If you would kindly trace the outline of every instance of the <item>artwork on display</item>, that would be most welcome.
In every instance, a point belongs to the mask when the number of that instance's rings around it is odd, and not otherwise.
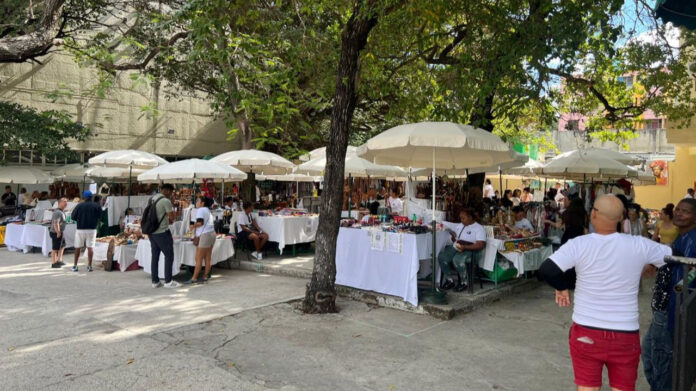
[[[665,186],[668,184],[668,177],[669,175],[668,162],[661,160],[655,160],[650,162],[649,166],[656,180],[656,185],[660,185]]]

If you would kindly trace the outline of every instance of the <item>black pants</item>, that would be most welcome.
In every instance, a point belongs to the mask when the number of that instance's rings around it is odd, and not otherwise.
[[[159,283],[159,268],[158,270],[160,253],[164,253],[165,261],[165,283],[171,282],[172,278],[172,270],[174,258],[173,245],[173,239],[169,230],[165,231],[166,232],[155,234],[150,234],[149,236],[151,247],[151,253],[152,257],[151,262],[151,275],[153,283]]]

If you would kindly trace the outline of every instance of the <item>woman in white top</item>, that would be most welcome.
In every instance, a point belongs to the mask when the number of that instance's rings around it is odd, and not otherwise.
[[[521,197],[521,193],[520,189],[515,189],[513,192],[511,200],[513,202],[513,206],[519,206],[521,202],[520,195]]]
[[[196,204],[197,208],[196,221],[194,225],[195,233],[195,237],[198,241],[195,258],[196,262],[194,272],[191,278],[186,284],[190,284],[196,282],[202,283],[208,281],[212,266],[212,251],[216,238],[214,224],[214,220],[209,208],[213,205],[213,199],[206,197],[199,197]],[[205,272],[203,276],[199,277],[202,265],[205,258]]]
[[[403,204],[402,200],[398,197],[397,191],[393,188],[390,192],[390,196],[387,201],[389,207],[390,207],[392,216],[393,215],[402,215],[403,213]]]

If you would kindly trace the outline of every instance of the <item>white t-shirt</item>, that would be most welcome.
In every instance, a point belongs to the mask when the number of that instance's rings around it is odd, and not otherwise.
[[[515,228],[520,229],[526,229],[530,231],[535,231],[533,226],[529,220],[525,218],[521,219],[523,220],[517,221],[515,223]]]
[[[520,198],[516,197],[512,197],[511,200],[512,200],[513,206],[519,206],[521,202]]]
[[[687,193],[685,197],[683,198],[693,199],[694,197],[688,193]]]
[[[196,221],[203,218],[203,226],[196,228],[195,236],[200,236],[203,234],[210,232],[214,232],[215,228],[214,227],[214,221],[209,209],[206,207],[202,207],[197,209],[196,216]]]
[[[486,242],[486,232],[483,226],[476,222],[472,224],[467,226],[461,223],[457,227],[455,231],[455,241],[460,240],[473,243],[480,241]]]
[[[571,239],[549,258],[563,271],[575,267],[577,277],[572,321],[580,325],[604,329],[626,331],[635,331],[639,329],[638,289],[644,265],[651,264],[658,267],[664,265],[664,257],[672,254],[671,248],[642,237],[616,233],[610,235],[590,234]]]
[[[492,185],[490,184],[486,184],[483,188],[483,197],[486,198],[493,198],[495,194],[495,191]]]
[[[248,227],[253,229],[252,225],[253,217],[251,214],[247,215],[246,213],[242,213],[238,215],[237,220],[237,228],[238,232],[242,232],[243,231],[243,227],[241,226],[248,226]]]
[[[395,214],[402,215],[403,213],[403,203],[400,198],[395,198],[389,197],[388,201],[391,208],[392,213],[397,213]]]

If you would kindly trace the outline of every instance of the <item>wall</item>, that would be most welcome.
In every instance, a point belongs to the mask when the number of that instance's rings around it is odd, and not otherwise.
[[[656,209],[662,208],[668,203],[676,203],[683,198],[686,193],[686,189],[694,187],[696,179],[696,152],[692,147],[679,145],[676,148],[675,162],[669,162],[669,181],[667,186],[642,186],[636,187],[636,201],[644,207]]]
[[[209,154],[216,154],[239,148],[239,141],[227,141],[226,127],[222,120],[216,120],[211,114],[209,101],[198,97],[182,95],[174,99],[167,99],[161,88],[142,85],[134,89],[128,73],[123,75],[104,99],[90,97],[89,90],[96,84],[97,76],[94,70],[87,68],[80,68],[69,55],[59,52],[43,57],[40,63],[0,64],[0,99],[14,102],[41,110],[65,110],[75,115],[75,120],[88,124],[100,124],[92,138],[86,142],[72,144],[74,150],[98,152],[119,149],[139,149],[165,156],[200,157]],[[156,116],[146,116],[141,108],[153,102],[160,114]],[[46,96],[48,92],[58,90],[70,93],[54,101]]]
[[[664,129],[649,129],[647,130],[641,130],[636,132],[637,137],[628,141],[629,151],[623,151],[632,154],[639,154],[648,155],[652,154],[665,155],[674,155],[674,145],[670,144],[667,139],[667,131]],[[578,146],[595,147],[616,150],[620,150],[618,144],[614,142],[602,142],[598,140],[593,140],[589,143],[586,142],[584,132],[565,131],[554,131],[552,134],[554,143],[561,152],[565,152],[578,149]]]

